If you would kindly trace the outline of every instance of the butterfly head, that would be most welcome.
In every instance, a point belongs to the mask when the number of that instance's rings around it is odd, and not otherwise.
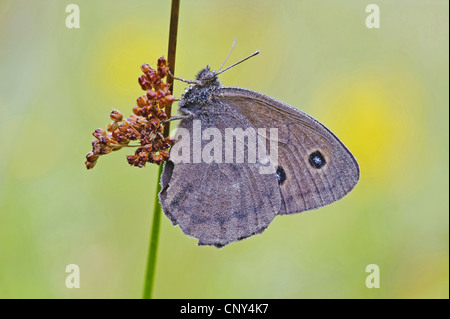
[[[184,110],[189,109],[191,114],[202,105],[207,105],[210,100],[211,95],[219,88],[221,84],[218,80],[217,74],[213,71],[211,71],[209,66],[206,66],[205,68],[199,71],[196,77],[196,81],[187,81],[192,85],[186,88],[185,92],[182,96],[180,101],[178,105],[182,114]]]
[[[222,73],[237,65],[253,56],[259,54],[259,50],[249,56],[237,62],[223,70],[221,70],[226,61],[226,59],[218,71],[212,71],[209,65],[198,72],[195,81],[190,81],[175,77],[174,78],[193,85],[187,88],[186,89],[178,105],[182,113],[189,108],[193,109],[189,111],[192,115],[193,110],[198,108],[199,105],[207,105],[209,102],[213,93],[220,88],[221,84],[218,80],[218,76]]]
[[[216,82],[218,77],[216,73],[210,70],[209,64],[208,66],[207,66],[203,69],[199,71],[196,77],[196,79],[200,84],[202,86],[207,86],[212,84]]]

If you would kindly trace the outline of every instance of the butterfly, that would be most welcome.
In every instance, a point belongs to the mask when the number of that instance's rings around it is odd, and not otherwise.
[[[255,55],[258,51],[224,70],[215,72],[208,66],[198,72],[195,82],[173,77],[191,84],[179,102],[180,121],[175,135],[184,136],[172,147],[169,159],[164,165],[159,196],[162,209],[166,216],[187,235],[198,239],[198,245],[211,245],[219,248],[231,243],[263,232],[277,215],[295,214],[327,205],[342,198],[354,188],[361,176],[358,163],[351,153],[333,133],[313,117],[283,102],[258,92],[238,87],[222,87],[218,79],[219,74]],[[277,143],[277,159],[272,156],[258,157],[253,142],[262,140],[265,147],[275,139]],[[222,140],[231,132],[264,132],[260,129],[273,129],[278,134],[249,134],[242,136],[232,135],[232,147]],[[207,136],[195,134],[200,125]],[[185,153],[180,161],[179,151],[190,151],[188,157]],[[245,159],[235,160],[243,149]],[[211,146],[213,137],[221,142]],[[261,168],[269,168],[269,173],[261,173]]]

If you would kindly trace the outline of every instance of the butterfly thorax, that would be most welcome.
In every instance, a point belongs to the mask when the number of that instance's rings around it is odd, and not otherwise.
[[[203,107],[207,105],[211,98],[213,93],[219,89],[221,84],[217,79],[217,74],[211,71],[209,66],[206,66],[205,68],[199,71],[196,77],[197,84],[194,84],[189,87],[187,87],[185,92],[182,96],[179,104],[180,112],[183,113],[191,113],[193,108]]]

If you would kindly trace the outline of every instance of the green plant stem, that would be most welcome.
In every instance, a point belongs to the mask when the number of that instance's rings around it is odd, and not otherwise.
[[[162,163],[159,167],[156,191],[153,215],[152,227],[151,231],[145,282],[143,295],[143,299],[151,299],[154,285],[156,269],[157,252],[158,248],[161,213],[161,207],[158,195],[161,189],[160,182],[163,167]],[[170,71],[173,75],[175,68],[175,62],[177,37],[178,21],[180,0],[172,0],[169,35],[168,56],[168,62]],[[170,122],[167,122],[164,130],[164,136],[169,136],[169,128]],[[173,78],[168,76],[167,83],[171,84],[170,89],[171,93],[173,93]],[[171,112],[170,104],[165,108],[165,112],[170,118]]]
[[[155,198],[153,216],[151,234],[148,256],[147,266],[146,273],[147,273],[144,288],[143,299],[151,299],[154,285],[156,263],[159,238],[160,225],[161,213],[161,207],[159,201],[158,195],[161,189],[160,183],[160,179],[163,165],[159,165],[157,189]]]

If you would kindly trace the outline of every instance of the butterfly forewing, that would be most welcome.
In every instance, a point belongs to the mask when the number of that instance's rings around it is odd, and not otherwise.
[[[277,172],[282,199],[282,207],[279,214],[286,214],[297,213],[329,204],[341,198],[353,189],[359,179],[359,167],[356,160],[342,142],[322,124],[308,115],[284,103],[260,93],[240,88],[221,88],[215,96],[224,104],[230,106],[246,118],[255,127],[278,129],[278,155]]]

